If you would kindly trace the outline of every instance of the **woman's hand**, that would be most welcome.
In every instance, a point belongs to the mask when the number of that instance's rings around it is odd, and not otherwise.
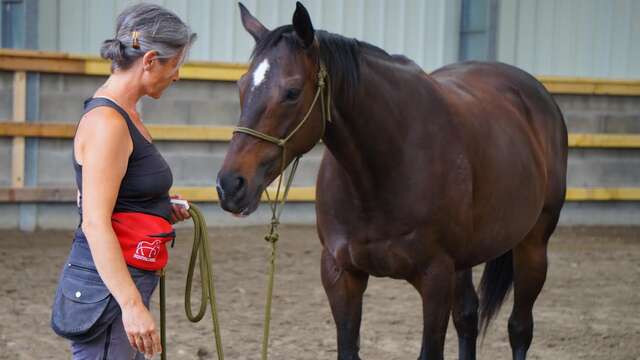
[[[175,204],[171,204],[171,223],[174,224],[181,221],[191,218],[190,214],[186,208],[180,205]],[[173,199],[176,199],[185,200],[179,195],[174,195],[169,198]]]
[[[122,319],[125,331],[132,347],[138,351],[144,354],[146,358],[152,358],[154,355],[162,352],[161,341],[152,316],[150,312],[140,300],[132,303],[121,306],[122,312]]]

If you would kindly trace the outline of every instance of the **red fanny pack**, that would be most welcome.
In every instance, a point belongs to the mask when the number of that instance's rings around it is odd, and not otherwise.
[[[161,217],[142,213],[132,212],[112,213],[112,226],[120,244],[126,263],[131,266],[141,269],[154,271],[164,268],[168,260],[168,253],[166,247],[166,242],[171,241],[175,238],[175,232],[171,224],[165,219]]]

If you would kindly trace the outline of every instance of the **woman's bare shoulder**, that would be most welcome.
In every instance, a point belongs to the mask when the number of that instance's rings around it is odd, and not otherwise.
[[[103,153],[99,156],[105,157],[107,161],[124,161],[126,164],[126,158],[130,155],[133,150],[133,143],[131,139],[126,121],[116,110],[108,107],[97,107],[86,113],[82,118],[78,126],[74,139],[74,149],[76,160],[79,164],[84,165],[85,161],[85,156],[89,153]]]
[[[78,126],[76,137],[80,136],[84,139],[97,137],[106,138],[112,138],[113,140],[130,141],[128,134],[129,130],[126,121],[118,111],[109,107],[103,106],[92,109],[83,116]]]

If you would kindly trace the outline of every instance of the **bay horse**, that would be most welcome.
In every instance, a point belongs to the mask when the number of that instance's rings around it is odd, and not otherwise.
[[[514,305],[507,325],[513,359],[524,360],[533,338],[532,307],[544,284],[547,270],[547,243],[557,224],[566,193],[567,131],[562,114],[550,94],[533,76],[515,67],[497,62],[466,62],[449,65],[428,74],[405,56],[391,55],[371,44],[315,29],[306,8],[298,2],[291,24],[268,30],[240,4],[242,24],[256,42],[248,72],[238,81],[241,107],[239,126],[276,139],[289,138],[285,148],[247,132],[235,132],[216,182],[222,208],[234,214],[249,215],[258,207],[261,191],[279,175],[283,165],[309,150],[321,139],[326,147],[317,178],[316,207],[318,235],[322,244],[321,277],[337,327],[338,360],[359,360],[359,336],[363,298],[369,275],[406,280],[415,287],[423,299],[423,332],[420,359],[443,359],[444,342],[450,313],[459,337],[459,359],[475,359],[477,335],[490,323],[510,289],[514,287]],[[471,267],[486,262],[479,288],[480,299],[473,286]],[[328,102],[330,117],[325,118],[316,94]]]

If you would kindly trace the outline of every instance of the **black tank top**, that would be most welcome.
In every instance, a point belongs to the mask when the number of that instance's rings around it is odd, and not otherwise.
[[[151,143],[141,134],[124,109],[110,99],[99,97],[87,99],[84,104],[84,114],[97,107],[104,106],[115,109],[126,121],[133,144],[133,150],[128,160],[127,170],[121,182],[113,212],[139,212],[162,217],[169,221],[171,213],[171,207],[169,193],[173,180],[170,168],[153,143]],[[80,224],[82,221],[81,197],[82,193],[82,166],[75,160],[75,153],[72,145],[72,154],[77,187],[80,193],[78,208],[80,216]]]

